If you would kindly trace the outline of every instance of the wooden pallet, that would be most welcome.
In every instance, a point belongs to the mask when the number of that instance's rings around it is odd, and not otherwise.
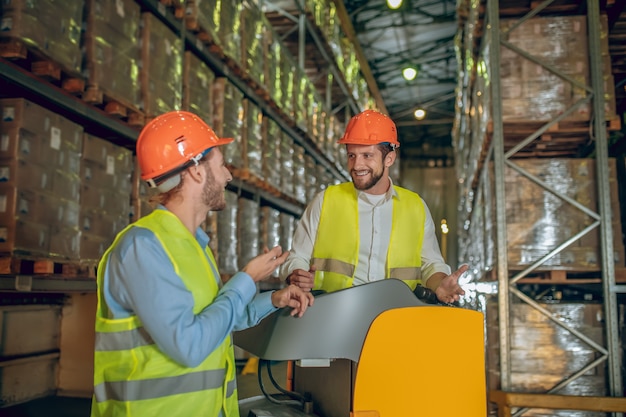
[[[0,257],[0,274],[14,274],[35,275],[39,274],[44,275],[59,274],[68,277],[83,277],[96,278],[96,273],[97,261],[87,262],[76,260],[68,260],[25,255],[11,254],[2,254]]]
[[[584,271],[578,270],[573,270],[554,269],[543,271],[534,271],[530,274],[516,282],[522,284],[547,284],[551,285],[568,284],[598,284],[602,282],[602,273],[598,270],[588,270]],[[615,268],[615,279],[616,283],[626,283],[626,268]],[[510,274],[511,277],[518,272],[512,271]],[[493,277],[495,280],[495,271],[492,271]]]
[[[133,106],[115,97],[99,87],[94,85],[91,85],[86,88],[82,98],[86,103],[94,105],[103,109],[108,114],[114,117],[120,118],[132,126],[136,126],[140,127],[144,126],[146,122],[146,118],[144,114]]]
[[[545,134],[588,134],[591,127],[590,120],[562,120],[549,126]],[[503,130],[505,134],[509,134],[528,135],[535,132],[544,126],[549,121],[527,120],[517,120],[513,121],[503,121]],[[614,116],[605,120],[605,127],[612,131],[621,129],[621,122],[619,118]],[[493,121],[489,121],[487,129],[489,133],[493,133]]]
[[[61,87],[64,90],[71,94],[78,95],[82,94],[85,88],[85,79],[79,74],[73,71],[67,69],[47,56],[36,48],[19,39],[11,38],[0,38],[0,57],[13,61],[21,67],[29,71],[34,75]]]

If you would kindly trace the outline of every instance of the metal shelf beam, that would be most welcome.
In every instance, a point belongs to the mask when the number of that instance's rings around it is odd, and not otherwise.
[[[117,135],[126,141],[134,143],[139,133],[139,131],[110,116],[96,107],[88,105],[78,98],[67,93],[63,90],[49,83],[43,81],[37,78],[18,66],[3,58],[0,58],[0,79],[5,81],[45,102],[51,107],[61,110],[63,114],[69,114],[81,124],[85,125],[87,122],[100,128]]]
[[[75,277],[68,277],[60,275],[0,275],[0,291],[31,292],[56,292],[60,293],[75,292],[95,292],[97,287],[95,278]]]

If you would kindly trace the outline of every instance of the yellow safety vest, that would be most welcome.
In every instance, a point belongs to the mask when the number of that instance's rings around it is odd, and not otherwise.
[[[216,264],[209,248],[201,248],[197,241],[174,214],[165,210],[156,210],[149,215],[130,225],[117,236],[112,246],[105,253],[98,267],[98,304],[96,316],[96,333],[94,387],[91,416],[116,417],[192,416],[215,417],[221,412],[224,417],[239,417],[236,383],[236,372],[233,348],[230,335],[197,367],[191,368],[178,364],[160,350],[143,327],[137,315],[122,319],[109,319],[108,309],[101,289],[106,265],[112,249],[131,227],[141,227],[152,230],[167,254],[177,274],[194,297],[193,312],[197,314],[214,301],[219,289],[215,278]]]
[[[323,200],[318,229],[314,246],[312,263],[316,268],[314,288],[331,292],[352,286],[358,261],[359,247],[358,203],[355,188],[351,182],[327,187]],[[392,230],[386,259],[385,278],[394,278],[402,280],[413,289],[421,282],[421,254],[426,216],[423,202],[418,194],[400,187],[394,186],[398,196],[393,198]]]

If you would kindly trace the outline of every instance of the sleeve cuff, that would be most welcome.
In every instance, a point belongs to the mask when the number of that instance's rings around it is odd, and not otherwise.
[[[249,274],[242,271],[240,271],[235,274],[228,280],[224,286],[223,290],[231,290],[235,291],[241,295],[242,300],[244,304],[248,304],[253,299],[256,294],[257,290],[256,285],[254,281]]]

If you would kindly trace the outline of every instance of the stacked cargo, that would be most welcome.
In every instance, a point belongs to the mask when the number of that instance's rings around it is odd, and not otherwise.
[[[132,183],[132,188],[130,198],[130,205],[129,222],[133,222],[142,217],[150,213],[154,208],[154,203],[151,202],[151,198],[157,194],[157,189],[149,187],[146,182],[141,179],[141,174],[137,159],[135,158],[134,163],[134,167],[131,181]]]
[[[489,388],[518,392],[582,396],[610,394],[615,369],[597,358],[623,354],[623,348],[612,349],[609,336],[623,333],[623,305],[605,308],[616,295],[610,283],[624,277],[624,247],[620,212],[615,161],[600,149],[604,136],[616,127],[614,88],[610,70],[606,15],[595,21],[590,3],[589,16],[556,15],[564,10],[559,2],[538,8],[518,2],[500,2],[500,24],[484,19],[481,2],[465,1],[459,8],[463,33],[457,36],[459,80],[453,137],[460,188],[459,261],[470,263],[475,280],[495,281],[496,277],[510,281],[489,284],[491,296],[477,292],[472,302],[485,311]],[[572,415],[572,412],[537,409],[523,411],[524,415]],[[599,205],[606,194],[613,218],[605,219]],[[597,179],[598,163],[607,164],[608,178]],[[612,242],[604,242],[601,232],[605,224],[612,229]],[[592,74],[592,65],[599,58],[602,74]],[[496,172],[494,163],[503,161],[504,172]],[[601,95],[595,88],[603,82],[606,93]],[[607,271],[604,263],[609,256],[614,262]],[[594,109],[604,107],[603,118]],[[502,232],[507,241],[496,242]],[[599,39],[599,48],[589,48]],[[603,251],[609,245],[614,253]]]
[[[152,13],[147,12],[142,14],[141,21],[142,26],[141,31],[141,66],[140,75],[143,109],[148,118],[176,109],[180,109],[182,102],[182,70],[183,44],[181,38],[173,32]]]
[[[0,251],[11,253],[20,252],[45,257],[54,257],[64,259],[78,259],[80,235],[78,219],[80,188],[80,158],[83,131],[82,127],[55,113],[24,99],[1,99],[0,106],[2,118],[0,122],[1,141],[0,160]]]
[[[80,257],[81,261],[97,262],[104,252],[112,243],[117,233],[121,231],[129,222],[131,212],[130,201],[132,184],[131,179],[133,172],[133,162],[132,151],[92,135],[85,134],[84,138],[81,163],[81,180],[82,178],[80,209],[80,225],[82,233],[80,248]]]
[[[283,133],[278,124],[270,118],[264,117],[263,122],[264,126],[263,139],[263,156],[262,160],[263,168],[263,177],[268,184],[275,190],[280,190],[281,186],[281,145],[283,138]]]
[[[280,211],[268,206],[263,206],[260,210],[261,217],[260,222],[260,245],[261,249],[268,248],[270,250],[276,246],[281,246],[283,251],[289,250],[289,248],[284,246],[283,242],[281,240],[281,228],[280,219],[281,213]],[[260,290],[277,289],[283,286],[285,284],[278,279],[278,269],[276,269],[267,280],[259,283]]]
[[[130,109],[140,110],[141,105],[141,95],[139,77],[139,71],[141,55],[140,38],[140,6],[133,0],[122,0],[114,2],[102,0],[86,0],[86,32],[84,38],[84,71],[87,78],[87,91],[85,101],[101,103],[104,99],[117,101]]]
[[[524,303],[516,303],[511,306],[511,383],[510,390],[516,392],[544,392],[568,379],[577,375],[578,371],[595,360],[599,354],[590,344],[565,329],[546,319],[544,314]],[[605,335],[603,331],[603,320],[604,314],[602,304],[593,302],[581,303],[558,303],[540,302],[540,307],[550,314],[560,318],[562,323],[588,338],[596,345],[602,345]],[[563,395],[604,396],[608,393],[605,386],[606,373],[600,368],[585,372],[555,393]],[[489,344],[487,351],[487,363],[491,390],[500,388],[495,384],[499,377],[498,364],[499,351],[496,344]],[[497,303],[489,302],[486,309],[487,321],[486,333],[489,340],[497,340],[499,336],[497,324]],[[553,415],[572,416],[572,412],[558,412],[551,410],[534,409],[526,414],[533,416],[542,416]],[[575,415],[595,415],[600,413],[581,413]]]
[[[237,241],[238,241],[238,270],[242,270],[250,260],[262,253],[260,232],[261,228],[260,202],[243,197],[238,199]]]
[[[508,261],[509,267],[513,269],[522,269],[530,265],[593,223],[595,219],[563,199],[536,184],[515,170],[507,169],[505,173]],[[525,159],[516,161],[516,165],[555,190],[592,211],[597,212],[598,208],[596,197],[597,193],[596,168],[595,160],[591,159]],[[562,269],[574,271],[600,271],[601,261],[599,229],[597,227],[542,264],[541,269]],[[624,267],[624,246],[622,240],[618,190],[615,159],[609,159],[609,167],[610,179],[609,186],[613,216],[612,223],[615,267]]]
[[[295,177],[296,173],[294,156],[295,152],[295,147],[291,138],[284,134],[283,133],[280,145],[280,170],[281,180],[280,189],[283,194],[290,196],[294,196],[295,190]]]
[[[213,109],[213,83],[215,79],[215,75],[209,67],[195,55],[187,50],[185,57],[183,79],[183,109],[196,114],[210,125],[212,125]]]
[[[218,212],[217,219],[217,237],[218,243],[217,260],[220,273],[224,276],[230,276],[239,271],[238,242],[238,195],[231,191],[225,190],[225,196],[226,206],[224,210]]]
[[[56,383],[59,371],[57,354],[50,352],[58,352],[61,338],[59,325],[61,318],[62,307],[58,305],[41,305],[39,306],[6,306],[0,307],[0,319],[4,325],[0,328],[0,336],[4,342],[0,345],[0,372],[2,376],[2,384],[0,384],[0,407],[32,400],[54,394],[56,390]]]
[[[241,3],[241,18],[242,22],[241,27],[241,60],[242,66],[245,76],[254,81],[257,85],[265,87],[267,81],[265,77],[268,56],[267,51],[267,33],[271,28],[264,15],[254,2],[247,0]]]
[[[293,183],[293,197],[299,202],[305,204],[307,201],[307,191],[306,187],[307,181],[306,174],[305,149],[301,146],[292,144],[293,150],[293,164],[294,176],[290,179]]]
[[[0,49],[10,57],[12,52],[25,59],[27,54],[24,48],[35,52],[42,58],[48,58],[53,62],[60,65],[63,70],[73,74],[80,74],[81,68],[81,32],[84,2],[80,1],[46,0],[8,0],[2,2],[0,13],[2,17],[0,28]]]
[[[539,60],[542,64],[535,63],[517,52],[506,47],[501,47],[501,70],[502,108],[504,121],[527,120],[547,121],[567,111],[587,95],[585,88],[590,84],[590,76],[586,16],[550,16],[532,18],[507,32],[506,36],[509,43]],[[604,98],[606,116],[607,120],[615,117],[615,96],[609,93],[615,90],[609,75],[605,80],[605,89],[608,93]],[[589,120],[591,112],[589,101],[574,108],[564,120]],[[611,68],[608,50],[608,37],[604,36],[601,48],[605,59],[604,66],[605,70]],[[516,24],[517,20],[501,20],[501,27],[503,31]],[[604,15],[604,27],[608,26]],[[561,75],[553,73],[555,68]]]
[[[242,167],[244,171],[244,179],[251,177],[255,182],[259,179],[263,179],[263,114],[257,106],[246,98],[243,103],[244,115],[243,144],[244,148],[242,153],[243,158]]]
[[[218,228],[218,212],[210,211],[207,215],[207,217],[202,227],[207,234],[209,238],[209,247],[214,255],[217,257],[219,246],[218,236],[217,232]]]
[[[311,201],[313,197],[317,194],[320,183],[322,179],[318,178],[318,174],[317,165],[315,159],[309,154],[304,154],[304,160],[305,198],[305,202]]]
[[[29,92],[46,102],[62,103],[61,107],[83,124],[85,128],[22,99],[25,115],[8,116],[0,122],[0,251],[11,254],[26,254],[47,258],[96,262],[120,229],[154,209],[148,202],[153,193],[139,177],[139,169],[133,167],[132,151],[111,144],[123,140],[130,148],[135,137],[128,125],[143,126],[147,118],[182,107],[198,114],[223,136],[236,138],[237,143],[222,148],[234,166],[248,158],[247,166],[259,169],[264,180],[272,178],[277,188],[286,187],[290,198],[294,195],[293,158],[294,138],[274,123],[273,142],[260,133],[261,110],[256,107],[244,113],[244,93],[229,82],[219,109],[212,108],[213,76],[206,58],[183,50],[189,33],[174,33],[168,27],[171,6],[180,7],[184,0],[155,2],[156,13],[141,13],[150,2],[89,0],[68,2],[31,0],[7,0],[2,3],[2,38],[18,39],[37,55],[87,78],[87,89],[82,96],[83,102],[56,92],[47,93],[48,86],[44,80],[31,79],[36,87]],[[59,347],[59,322],[36,316],[39,326],[33,325],[44,344],[33,349],[10,349],[23,341],[4,335],[2,358],[12,357],[2,365],[1,407],[47,395],[76,395],[75,385],[63,383],[63,367],[87,381],[80,395],[92,395],[86,357],[93,359],[84,342],[93,348],[93,326],[76,328],[68,316],[93,317],[95,294],[87,294],[86,308],[75,300],[85,294],[71,298],[63,312],[63,334],[81,333],[72,337],[71,347]],[[227,276],[237,271],[242,261],[262,251],[255,236],[238,237],[238,233],[264,230],[268,247],[280,234],[279,244],[287,250],[291,245],[296,216],[265,207],[261,217],[257,210],[258,200],[246,200],[232,191],[226,191],[226,210],[209,213],[203,226],[211,238],[210,246],[218,256],[220,271]],[[225,61],[229,70],[234,62],[249,72],[268,59],[259,36],[270,27],[260,25],[254,14],[240,15],[246,10],[222,0],[188,0],[186,6],[202,6],[208,22],[217,19],[217,24],[205,24],[205,30],[217,30],[215,39],[227,54],[226,58],[208,45],[204,32],[196,32],[195,47]],[[279,60],[275,68],[268,64],[255,75],[224,71],[224,75],[250,85],[248,77],[258,76],[261,84],[270,68],[282,70],[279,76],[266,78],[277,82],[276,103],[266,102],[283,119],[281,125],[293,127],[295,75],[297,64],[284,46],[269,55]],[[314,121],[323,106],[320,99],[306,93],[300,103],[305,111],[297,115],[316,141],[321,127]],[[77,287],[64,276],[60,291],[86,287],[81,278]],[[18,295],[28,302],[48,302],[52,296]],[[20,307],[20,326],[29,325],[29,311]],[[292,175],[281,175],[283,153],[292,170]],[[124,116],[121,124],[88,104],[96,104],[110,115]],[[324,170],[317,165],[315,183],[321,185]],[[134,121],[124,112],[136,109],[140,117]],[[244,146],[242,129],[247,117],[247,139]],[[238,225],[238,218],[243,216],[254,223]],[[249,21],[255,28],[250,32],[240,25]],[[301,161],[305,151],[299,146],[296,158]],[[0,48],[12,47],[17,44],[3,41]],[[251,151],[250,144],[269,146]],[[81,271],[71,271],[71,276],[83,278]],[[267,220],[261,226],[253,221],[261,218]],[[5,332],[11,323],[4,315]],[[41,280],[55,283],[56,276]],[[26,67],[22,59],[15,66]],[[64,107],[67,98],[74,105]],[[222,114],[215,124],[212,117]],[[33,277],[34,288],[40,277]],[[298,164],[299,175],[305,165]],[[16,287],[23,281],[15,279]]]
[[[225,146],[221,149],[226,163],[236,168],[242,168],[243,149],[243,140],[242,140],[244,121],[243,93],[234,85],[224,78],[217,78],[214,83],[214,89],[213,128],[218,136],[232,138],[235,140],[230,144]]]

